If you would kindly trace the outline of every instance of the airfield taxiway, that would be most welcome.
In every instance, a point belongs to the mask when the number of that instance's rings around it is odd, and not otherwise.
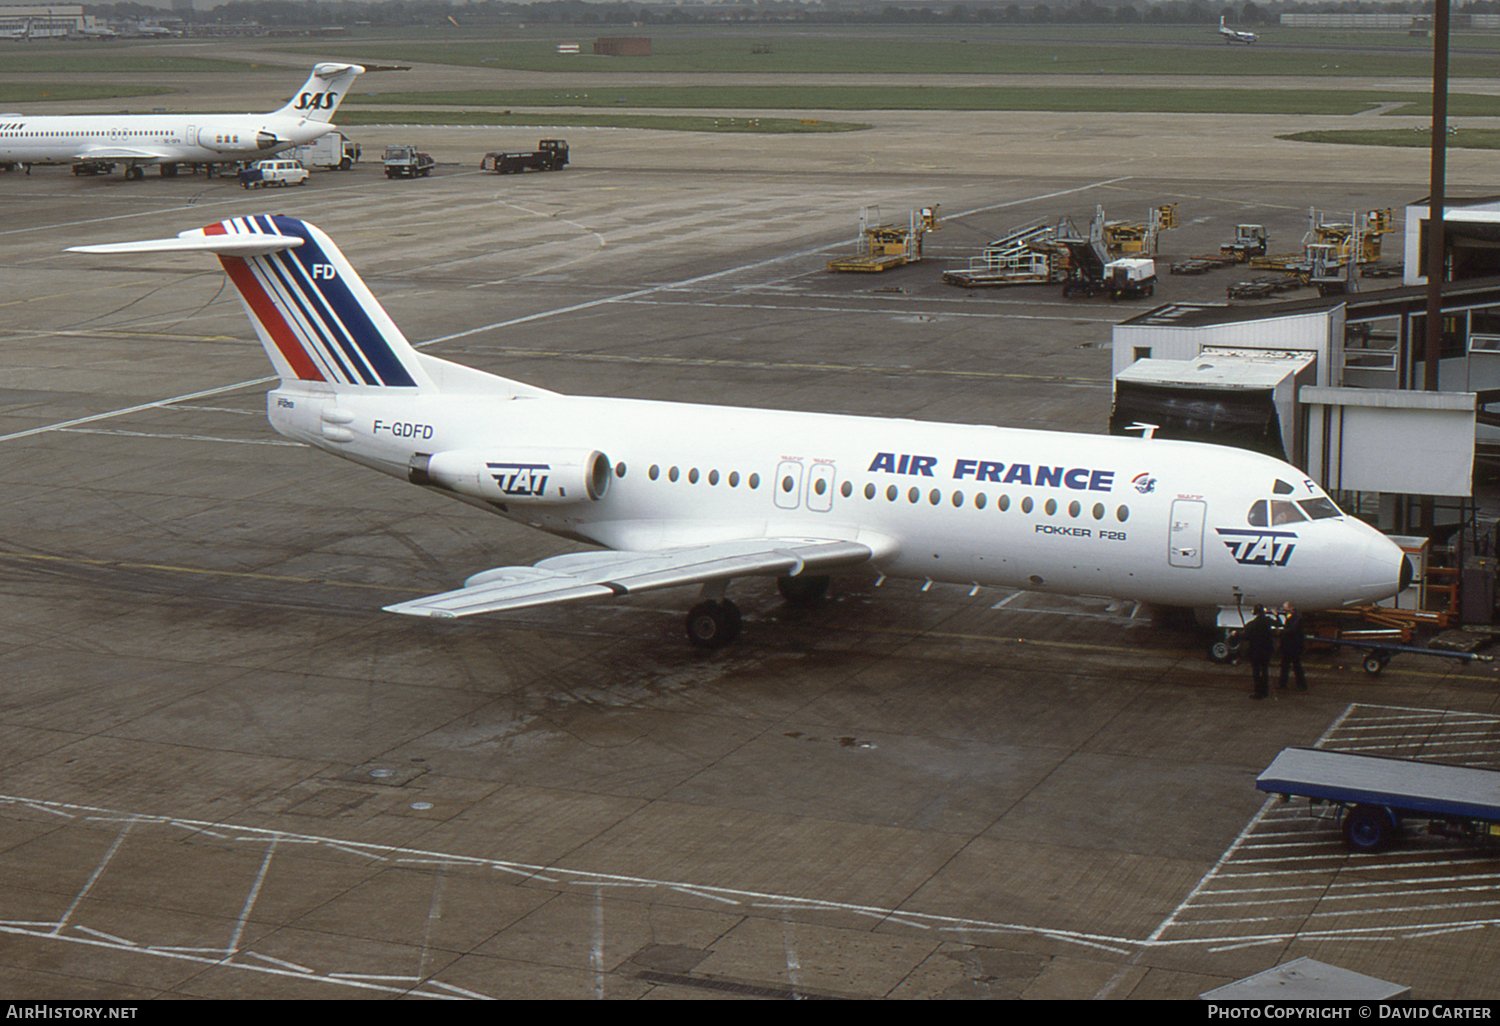
[[[1254,775],[1292,743],[1500,762],[1496,671],[1411,658],[1372,681],[1349,659],[1310,657],[1311,692],[1252,704],[1248,669],[1210,665],[1202,637],[1158,625],[1133,605],[849,578],[816,610],[787,609],[769,581],[733,585],[747,622],[737,644],[706,655],[681,638],[685,592],[440,624],[380,612],[391,601],[452,587],[470,572],[562,552],[568,545],[285,442],[263,422],[269,364],[216,264],[172,255],[125,262],[62,254],[67,245],[163,236],[239,214],[287,211],[330,232],[412,340],[434,353],[561,391],[1101,431],[1109,409],[1109,326],[1143,307],[1061,299],[1053,290],[962,293],[937,279],[1004,229],[1037,217],[1141,216],[1154,203],[1179,202],[1183,227],[1162,239],[1166,255],[1205,252],[1249,218],[1298,240],[1310,205],[1341,212],[1404,204],[1426,193],[1422,153],[1380,153],[1378,165],[1271,139],[1271,118],[877,114],[872,132],[790,139],[570,129],[574,164],[566,173],[499,177],[475,171],[480,154],[560,132],[361,128],[364,151],[415,138],[442,162],[434,179],[388,182],[373,162],[278,193],[246,193],[229,180],[76,178],[61,167],[0,176],[0,339],[0,993],[12,998],[293,997],[1189,997],[1301,954],[1409,985],[1417,998],[1495,998],[1500,911],[1492,858],[1421,838],[1378,858],[1346,856],[1333,827],[1263,802]],[[830,276],[822,263],[850,246],[860,206],[877,202],[889,219],[938,202],[946,219],[923,264],[879,276]],[[1156,300],[1221,299],[1229,273],[1163,281]],[[1454,187],[1487,188],[1481,163],[1456,154]],[[299,64],[255,77],[273,101]]]

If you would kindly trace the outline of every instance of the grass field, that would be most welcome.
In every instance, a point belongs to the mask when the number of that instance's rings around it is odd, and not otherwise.
[[[1325,90],[1172,89],[1168,88],[871,86],[867,87],[767,86],[622,87],[617,88],[355,93],[347,98],[346,105],[494,107],[660,108],[776,111],[789,110],[892,110],[1112,112],[1350,115],[1384,104],[1399,104],[1387,114],[1430,115],[1430,98],[1427,94],[1383,91]],[[1500,116],[1500,97],[1476,95],[1450,97],[1450,111],[1456,116]]]
[[[344,106],[336,119],[341,126],[389,124],[474,125],[509,127],[536,125],[540,121],[551,127],[595,127],[752,134],[758,133],[777,134],[844,132],[867,129],[872,126],[862,123],[795,118],[670,115],[547,113],[513,113],[507,109],[488,111],[452,111],[367,109]]]
[[[942,75],[947,74],[1142,74],[1355,77],[1431,77],[1431,42],[1397,33],[1363,33],[1267,28],[1256,46],[1222,46],[1212,26],[890,26],[776,27],[736,25],[681,28],[544,27],[482,40],[454,31],[449,38],[344,40],[288,45],[282,49],[353,59],[446,64],[558,73],[650,72],[661,73]],[[1455,35],[1450,64],[1453,77],[1494,78],[1500,69],[1500,33]],[[623,34],[646,35],[652,39],[651,57],[601,57],[556,54],[556,43],[575,42],[588,51],[594,36]]]
[[[181,91],[150,86],[97,86],[66,83],[0,83],[0,104],[6,105],[39,102],[50,102],[103,99],[114,97],[125,98],[148,95],[160,95]]]
[[[134,74],[138,73],[171,75],[189,73],[235,74],[262,66],[252,62],[174,55],[168,56],[140,53],[131,44],[113,43],[76,44],[39,42],[20,49],[17,44],[0,44],[0,73],[91,74]],[[169,88],[162,91],[177,91]]]
[[[1430,148],[1430,133],[1398,130],[1332,130],[1302,132],[1279,136],[1278,138],[1295,141],[1330,144],[1419,148],[1426,149]],[[1451,149],[1500,149],[1500,130],[1486,129],[1462,129],[1448,136],[1447,147]]]

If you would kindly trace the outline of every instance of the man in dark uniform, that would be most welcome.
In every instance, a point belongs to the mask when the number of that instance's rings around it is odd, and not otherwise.
[[[1251,665],[1254,684],[1253,699],[1265,699],[1269,692],[1269,666],[1274,650],[1271,618],[1267,615],[1264,606],[1257,604],[1254,608],[1254,616],[1243,628],[1243,638],[1246,655]]]
[[[1302,657],[1305,647],[1305,632],[1301,613],[1288,601],[1283,604],[1280,611],[1282,624],[1280,676],[1278,687],[1283,690],[1287,687],[1289,671],[1294,671],[1296,679],[1296,691],[1307,691],[1306,677],[1302,663]]]

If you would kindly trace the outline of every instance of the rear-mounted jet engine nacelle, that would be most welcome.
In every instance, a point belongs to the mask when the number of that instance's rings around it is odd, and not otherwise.
[[[607,490],[611,475],[610,461],[602,452],[543,448],[519,448],[495,451],[459,450],[432,454],[416,453],[409,462],[408,477],[413,484],[434,486],[460,494],[502,504],[558,504],[600,499]]]
[[[197,142],[201,147],[219,152],[242,151],[253,145],[257,150],[267,150],[278,145],[281,141],[275,134],[264,129],[250,130],[223,125],[216,126],[210,124],[199,128],[197,134]]]

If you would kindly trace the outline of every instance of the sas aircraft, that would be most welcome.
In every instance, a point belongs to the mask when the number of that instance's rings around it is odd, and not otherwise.
[[[1237,42],[1248,44],[1254,44],[1257,40],[1257,35],[1252,32],[1233,29],[1226,26],[1226,16],[1221,15],[1218,32],[1228,45],[1232,45]]]
[[[725,591],[736,577],[775,576],[789,602],[820,596],[831,573],[869,564],[884,575],[921,581],[1124,598],[1230,614],[1219,622],[1231,625],[1242,606],[1290,602],[1309,610],[1375,602],[1406,587],[1412,571],[1399,548],[1375,529],[1342,512],[1321,488],[1285,462],[1239,449],[1181,441],[561,394],[423,354],[411,346],[328,235],[289,215],[230,219],[168,239],[73,247],[72,252],[134,255],[179,252],[215,254],[233,283],[281,381],[266,397],[269,422],[286,437],[497,515],[596,548],[475,573],[456,589],[386,607],[398,613],[450,618],[563,602],[601,600],[667,587],[698,586],[702,592],[685,620],[688,639],[705,649],[730,642],[740,631],[740,613]]]
[[[160,165],[162,175],[172,175],[180,163],[216,163],[260,159],[290,147],[305,144],[333,130],[330,120],[354,78],[365,71],[361,66],[320,62],[301,89],[281,109],[263,114],[111,114],[28,116],[13,114],[0,116],[0,162],[26,164],[74,164],[75,173],[98,173],[123,162],[128,178],[143,178],[145,165]]]

